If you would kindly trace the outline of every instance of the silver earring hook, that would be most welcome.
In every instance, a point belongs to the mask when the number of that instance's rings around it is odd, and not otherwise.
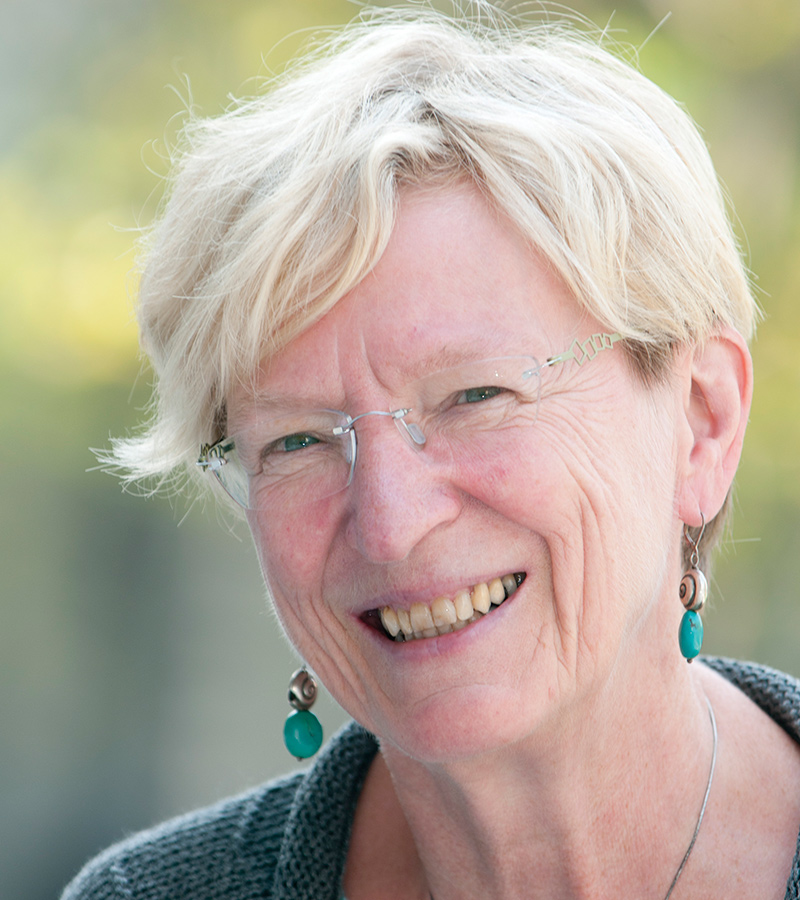
[[[701,522],[700,531],[696,540],[693,540],[689,532],[689,526],[684,523],[683,529],[685,538],[692,550],[690,557],[690,564],[695,569],[699,563],[699,554],[698,547],[703,537],[706,525],[704,516],[701,510]]]

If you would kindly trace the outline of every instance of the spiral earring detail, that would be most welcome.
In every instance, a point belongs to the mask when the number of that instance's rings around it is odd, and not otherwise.
[[[323,739],[323,730],[318,718],[310,710],[317,697],[317,680],[303,667],[293,673],[289,686],[288,700],[293,709],[284,723],[284,742],[287,749],[296,759],[301,760],[311,757],[319,750]]]
[[[682,654],[689,663],[699,654],[703,639],[703,623],[699,614],[705,604],[708,593],[708,584],[705,575],[699,568],[699,556],[698,547],[705,529],[705,519],[701,512],[701,529],[697,539],[693,540],[686,525],[684,523],[684,537],[691,548],[690,567],[684,574],[679,586],[679,596],[686,610],[681,620],[679,631],[679,645]]]

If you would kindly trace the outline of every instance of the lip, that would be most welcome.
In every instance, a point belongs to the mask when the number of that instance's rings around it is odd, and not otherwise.
[[[477,641],[483,641],[490,637],[494,630],[503,626],[504,619],[511,611],[513,597],[509,599],[489,615],[485,616],[479,621],[461,630],[434,637],[413,641],[397,642],[389,639],[372,627],[359,620],[360,624],[376,648],[385,653],[389,654],[399,663],[403,661],[414,663],[424,660],[466,650]]]
[[[426,580],[426,587],[417,589],[415,588],[391,589],[372,595],[370,601],[351,610],[351,614],[359,620],[365,614],[373,610],[379,610],[386,606],[409,609],[415,602],[430,606],[438,596],[453,596],[461,589],[469,589],[477,584],[489,582],[493,579],[507,573],[521,572],[528,576],[528,571],[526,566],[512,566],[501,571],[496,569],[486,575],[469,578],[440,580],[432,579],[439,587],[433,592],[430,587],[431,579]]]
[[[370,607],[356,616],[358,622],[382,647],[389,645],[401,651],[414,652],[411,648],[420,645],[430,646],[430,649],[439,649],[441,642],[454,643],[456,638],[465,639],[476,630],[485,633],[490,620],[502,618],[501,614],[506,607],[511,606],[523,589],[528,578],[528,572],[524,569],[516,569],[524,576],[514,592],[498,605],[493,605],[491,611],[466,627],[440,635],[414,640],[396,641],[387,635],[381,624],[379,614],[380,608]],[[394,600],[395,605],[408,609],[413,602],[426,602],[408,599],[413,595],[403,592],[401,601]],[[430,599],[430,592],[426,591],[423,596]],[[472,585],[482,583],[475,580]],[[484,625],[478,630],[477,625]],[[402,606],[407,602],[410,606]],[[387,602],[382,605],[392,605]],[[498,577],[493,574],[490,578]]]

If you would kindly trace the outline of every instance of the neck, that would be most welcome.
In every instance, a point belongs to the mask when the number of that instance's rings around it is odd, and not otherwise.
[[[560,714],[554,727],[477,758],[423,764],[386,745],[382,752],[395,793],[411,833],[424,880],[438,900],[451,897],[560,898],[639,896],[664,898],[691,839],[708,779],[712,750],[712,735],[706,702],[692,671],[683,664],[667,680],[658,666],[651,676],[625,680],[626,692],[618,690],[611,679],[601,695],[586,698]]]

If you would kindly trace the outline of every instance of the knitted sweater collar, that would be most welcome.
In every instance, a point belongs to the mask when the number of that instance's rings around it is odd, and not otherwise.
[[[287,821],[270,896],[277,900],[341,900],[344,869],[355,807],[367,772],[378,748],[376,738],[352,722],[343,728],[330,742],[304,778],[298,789]],[[768,667],[721,658],[704,658],[704,662],[734,684],[800,743],[800,681]],[[800,836],[785,899],[800,900]]]

